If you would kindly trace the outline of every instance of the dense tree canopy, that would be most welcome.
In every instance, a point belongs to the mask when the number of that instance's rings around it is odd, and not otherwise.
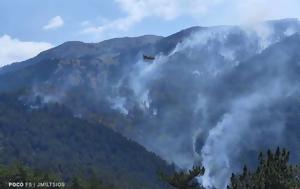
[[[296,189],[300,188],[299,171],[298,166],[293,166],[289,164],[289,158],[290,154],[287,150],[283,149],[281,151],[278,147],[275,153],[269,150],[266,155],[260,154],[259,157],[259,164],[255,171],[251,171],[245,166],[243,170],[242,174],[238,175],[232,174],[231,181],[230,186],[229,184],[228,189]]]
[[[169,184],[174,187],[178,189],[200,189],[204,188],[200,185],[196,179],[196,177],[202,176],[204,173],[206,168],[198,166],[194,166],[191,170],[185,171],[181,171],[177,172],[170,176],[168,176],[162,173],[160,173],[161,178],[167,182]]]
[[[230,183],[227,187],[227,189],[300,189],[300,169],[298,165],[293,165],[289,164],[290,153],[285,149],[276,148],[278,149],[274,152],[268,150],[266,154],[260,153],[258,158],[259,160],[259,164],[255,170],[250,171],[245,165],[241,174],[235,174],[233,173],[230,179]],[[177,172],[170,176],[160,173],[160,177],[166,182],[172,186],[178,189],[205,189],[201,184],[197,182],[196,177],[202,176],[205,172],[205,167],[194,167],[190,170],[186,171],[181,171]]]
[[[26,166],[35,169],[40,169],[48,173],[52,173],[70,184],[75,176],[88,180],[93,178],[99,180],[107,187],[113,185],[117,188],[127,189],[125,188],[154,189],[166,188],[166,184],[160,181],[156,173],[158,169],[172,173],[173,168],[153,153],[146,151],[146,149],[134,142],[127,139],[110,129],[98,124],[93,124],[81,119],[74,117],[73,114],[64,107],[57,104],[49,104],[41,107],[27,106],[14,95],[11,94],[7,95],[0,95],[0,164],[9,165],[16,161],[20,162]]]

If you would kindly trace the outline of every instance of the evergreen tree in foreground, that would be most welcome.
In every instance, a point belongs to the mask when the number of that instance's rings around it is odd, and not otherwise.
[[[173,176],[168,176],[162,173],[160,173],[160,177],[169,184],[174,187],[178,189],[202,189],[203,187],[197,182],[196,177],[201,176],[205,173],[205,169],[204,167],[194,166],[192,169],[186,172],[184,171],[177,172],[172,175]]]
[[[284,149],[277,148],[276,152],[274,153],[269,150],[266,155],[260,154],[259,157],[259,165],[255,171],[251,171],[244,165],[243,174],[239,175],[232,174],[231,180],[230,181],[230,185],[226,188],[231,189],[300,189],[299,170],[299,166],[293,166],[289,165],[289,152]]]

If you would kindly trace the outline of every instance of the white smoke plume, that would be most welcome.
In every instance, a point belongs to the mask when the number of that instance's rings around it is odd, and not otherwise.
[[[139,142],[168,160],[176,163],[179,167],[186,168],[191,167],[193,163],[201,161],[206,168],[206,173],[202,179],[202,183],[207,187],[225,188],[231,173],[239,170],[243,163],[245,154],[262,150],[284,144],[282,133],[285,128],[285,119],[282,113],[282,108],[280,104],[292,97],[299,95],[299,90],[295,83],[286,78],[288,67],[283,63],[289,60],[285,53],[274,55],[276,60],[271,63],[255,63],[256,60],[251,58],[262,53],[271,46],[296,33],[295,28],[289,27],[279,32],[271,23],[254,25],[253,27],[224,27],[208,29],[195,33],[178,44],[174,50],[150,64],[138,62],[138,71],[132,74],[132,88],[140,102],[149,99],[146,107],[158,109],[159,125],[148,133],[140,133],[143,137]],[[164,80],[174,87],[170,89],[177,97],[172,104],[162,105],[158,103],[152,88]],[[192,113],[188,119],[176,117],[186,109]],[[189,73],[192,77],[185,81],[190,83],[181,83],[181,77],[190,77],[185,75]],[[170,121],[173,120],[183,121],[183,125]],[[260,141],[264,141],[262,146],[258,146]],[[271,141],[266,137],[271,135]],[[178,133],[178,129],[185,132]],[[239,42],[230,42],[235,39]],[[188,116],[184,112],[182,116]]]
[[[189,168],[195,163],[200,163],[205,166],[206,172],[201,181],[205,187],[225,188],[231,173],[239,171],[244,163],[255,165],[255,157],[259,151],[274,147],[278,145],[292,148],[297,140],[297,129],[288,117],[300,111],[300,104],[299,100],[300,92],[297,82],[300,76],[299,33],[300,29],[299,22],[295,20],[285,20],[276,22],[272,21],[259,24],[253,24],[241,26],[227,26],[207,28],[201,28],[189,35],[178,41],[170,51],[164,49],[164,43],[134,52],[132,56],[128,55],[131,51],[126,51],[126,56],[119,53],[114,59],[113,64],[103,64],[102,59],[98,62],[83,59],[78,61],[74,68],[59,70],[53,78],[55,86],[60,86],[52,96],[58,102],[68,101],[70,107],[76,109],[76,113],[84,114],[86,112],[114,117],[114,128],[126,136],[136,141],[165,159],[181,168]],[[149,52],[156,58],[151,61],[144,61],[141,54]],[[73,103],[73,94],[78,94],[82,104]],[[124,61],[115,66],[122,56],[126,57]],[[92,66],[92,70],[87,71],[86,65]],[[168,45],[173,39],[164,42]]]

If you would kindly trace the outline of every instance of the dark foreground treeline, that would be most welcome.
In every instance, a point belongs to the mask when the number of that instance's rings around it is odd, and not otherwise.
[[[19,163],[14,163],[9,166],[0,166],[0,189],[17,188],[39,188],[43,189],[47,188],[50,189],[55,188],[78,189],[113,189],[117,188],[113,185],[107,185],[105,184],[95,177],[95,178],[86,179],[75,177],[70,181],[66,182],[58,176],[53,174],[38,170],[31,169],[22,165]],[[41,186],[42,183],[45,186]]]
[[[249,170],[245,165],[242,171],[238,174],[233,173],[230,179],[230,183],[227,187],[227,189],[300,189],[300,169],[298,165],[289,165],[289,152],[284,149],[280,151],[279,147],[275,152],[269,151],[265,154],[259,154],[259,164],[255,170]],[[194,167],[193,169],[186,172],[184,171],[178,172],[170,176],[166,176],[165,174],[161,174],[161,178],[174,187],[180,189],[205,189],[196,181],[196,177],[202,176],[205,172],[205,167]]]
[[[289,152],[284,149],[282,150],[278,149],[274,152],[269,151],[265,154],[259,154],[259,164],[255,170],[249,170],[245,165],[241,173],[235,174],[233,173],[230,179],[230,184],[226,187],[229,189],[300,189],[300,168],[296,165],[289,165]],[[64,187],[38,187],[41,188],[55,188],[78,189],[113,189],[118,188],[113,185],[106,185],[96,178],[82,179],[84,178],[75,177],[70,181],[66,183],[62,179],[55,175],[36,170],[33,170],[23,166],[18,163],[15,163],[10,166],[0,166],[0,188],[3,189],[9,188],[9,182],[17,183],[22,182],[40,183],[44,182],[59,183],[64,183]],[[174,188],[181,189],[206,189],[197,182],[196,178],[203,175],[205,172],[205,168],[195,166],[192,170],[176,172],[172,175],[168,175],[160,172],[156,177],[167,183]]]

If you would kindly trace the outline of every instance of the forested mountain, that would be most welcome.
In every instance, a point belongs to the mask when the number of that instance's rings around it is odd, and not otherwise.
[[[146,151],[145,148],[132,141],[127,139],[105,127],[98,124],[91,124],[74,117],[71,112],[64,107],[57,104],[48,104],[39,109],[25,105],[15,96],[11,94],[7,95],[0,95],[0,150],[1,148],[0,162],[5,165],[9,165],[18,162],[28,167],[40,170],[57,175],[64,182],[71,183],[73,177],[80,177],[87,180],[93,178],[107,186],[113,186],[120,189],[165,188],[165,185],[161,182],[157,176],[157,170],[163,170],[171,173],[173,168],[154,154]]]
[[[260,151],[278,146],[287,147],[296,154],[291,161],[298,161],[300,152],[297,147],[300,143],[299,137],[300,90],[298,82],[300,78],[300,35],[300,22],[296,19],[284,19],[242,26],[192,27],[166,37],[148,35],[139,37],[110,39],[99,43],[68,42],[44,52],[29,60],[0,68],[0,92],[11,93],[22,90],[18,95],[19,101],[27,107],[33,107],[33,116],[45,112],[44,108],[51,104],[57,104],[70,110],[69,115],[84,124],[100,125],[113,130],[143,146],[150,151],[182,168],[189,168],[194,164],[202,163],[206,170],[203,176],[205,187],[225,188],[231,173],[238,171],[244,163],[254,166],[255,161],[252,157]],[[78,132],[79,137],[85,132]]]

